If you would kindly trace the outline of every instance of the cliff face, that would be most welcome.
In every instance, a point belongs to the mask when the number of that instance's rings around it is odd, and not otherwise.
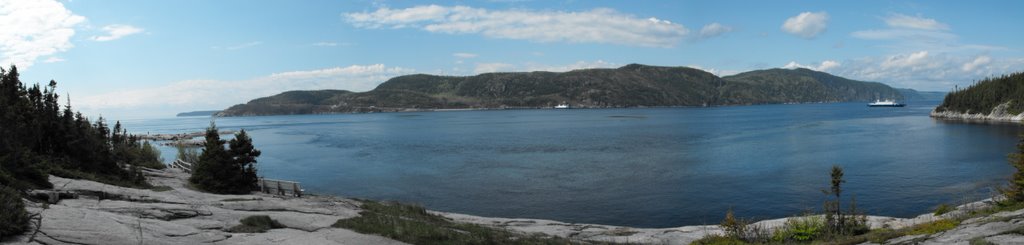
[[[563,103],[578,107],[596,108],[621,107],[747,105],[753,104],[819,102],[868,101],[879,99],[902,99],[900,92],[881,83],[855,81],[807,69],[777,69],[754,71],[721,78],[701,70],[684,67],[663,67],[633,64],[614,69],[589,69],[564,72],[532,72],[488,73],[465,77],[418,74],[392,78],[371,91],[358,93],[340,90],[302,91],[291,91],[233,106],[219,113],[218,116],[235,116],[364,112],[377,112],[415,110],[486,108],[548,108]]]

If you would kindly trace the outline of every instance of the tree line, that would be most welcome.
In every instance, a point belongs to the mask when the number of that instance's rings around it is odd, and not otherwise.
[[[147,142],[141,144],[137,137],[128,133],[117,121],[112,129],[102,117],[92,120],[80,113],[73,110],[69,98],[63,106],[59,103],[60,97],[56,92],[57,82],[52,80],[44,87],[37,84],[29,86],[21,82],[17,68],[12,66],[8,69],[0,69],[0,184],[20,190],[31,188],[52,188],[47,179],[48,174],[71,178],[87,178],[102,182],[124,186],[139,187],[149,187],[136,166],[159,168],[163,166],[159,158],[159,151]]]
[[[993,109],[998,106],[1005,103],[1010,102],[1006,112],[1017,115],[1024,112],[1024,73],[1018,72],[992,78],[988,78],[978,81],[971,85],[964,88],[958,87],[948,94],[941,105],[936,108],[937,112],[951,111],[954,112],[978,114],[976,113],[990,114]]]

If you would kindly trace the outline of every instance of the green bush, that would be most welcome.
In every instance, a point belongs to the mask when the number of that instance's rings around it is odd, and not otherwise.
[[[825,221],[823,220],[821,216],[815,215],[814,216],[794,217],[787,219],[783,226],[775,230],[771,239],[778,242],[805,242],[813,240],[821,236],[826,227]]]
[[[262,233],[267,231],[271,229],[286,228],[287,227],[274,220],[266,215],[258,215],[254,216],[249,216],[240,220],[241,224],[228,229],[229,232],[238,233]]]
[[[948,213],[955,210],[956,208],[950,205],[943,203],[936,207],[934,211],[934,215],[938,216],[941,215]]]
[[[139,161],[136,165],[149,168],[156,169],[163,169],[167,167],[163,162],[160,151],[148,141],[144,141],[138,150],[140,157]]]
[[[744,245],[749,243],[742,240],[732,237],[725,235],[708,235],[692,242],[691,245]]]
[[[959,225],[961,221],[947,219],[943,219],[937,221],[915,225],[911,229],[907,234],[910,235],[934,234],[940,232],[952,229]]]
[[[557,237],[553,237],[540,234],[525,234],[478,225],[454,222],[444,217],[427,212],[424,208],[418,206],[395,203],[382,203],[366,201],[360,206],[363,210],[358,217],[338,220],[332,227],[343,228],[366,234],[375,234],[412,244],[557,244],[572,244],[581,242]],[[592,244],[598,242],[588,242]]]
[[[0,185],[0,237],[3,237],[20,234],[25,231],[28,227],[29,218],[20,194],[12,188]]]

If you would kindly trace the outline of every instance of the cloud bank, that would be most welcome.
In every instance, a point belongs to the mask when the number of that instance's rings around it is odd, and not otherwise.
[[[391,77],[413,73],[412,69],[397,67],[388,67],[382,64],[355,65],[314,70],[283,72],[245,80],[228,81],[220,80],[188,80],[175,82],[161,86],[147,88],[117,91],[95,95],[75,100],[76,106],[88,111],[99,110],[106,111],[140,109],[150,109],[185,108],[190,110],[204,108],[222,109],[231,105],[243,103],[256,98],[268,96],[291,90],[343,89],[353,91],[365,91],[370,90]]]
[[[66,51],[74,46],[70,40],[75,33],[75,27],[84,22],[86,18],[72,13],[59,2],[54,0],[5,0],[0,6],[0,44],[0,65],[5,67],[12,64],[16,65],[20,68],[27,68],[32,66],[39,58]]]
[[[602,8],[581,12],[510,10],[492,10],[462,6],[449,7],[434,5],[428,5],[401,9],[381,8],[371,12],[343,13],[344,18],[353,25],[360,28],[375,29],[387,28],[392,29],[413,28],[435,33],[456,34],[477,34],[493,38],[523,40],[539,42],[593,43],[598,43],[653,47],[673,47],[689,34],[689,29],[679,24],[653,17],[642,18],[618,12],[612,9]]]

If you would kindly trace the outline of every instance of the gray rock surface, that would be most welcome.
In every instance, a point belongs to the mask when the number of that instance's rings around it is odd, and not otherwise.
[[[349,230],[329,227],[337,220],[359,216],[360,203],[354,200],[329,196],[285,197],[258,193],[247,195],[223,195],[204,193],[185,188],[187,175],[176,169],[163,170],[147,170],[146,174],[153,185],[172,187],[168,192],[118,187],[90,181],[50,177],[54,191],[76,193],[78,198],[61,200],[54,204],[44,204],[25,201],[32,216],[32,231],[4,242],[19,244],[404,244],[381,236],[361,234]],[[716,225],[666,228],[638,228],[602,225],[567,223],[548,220],[481,217],[454,213],[433,212],[458,222],[477,224],[526,233],[539,233],[576,239],[625,243],[660,244],[688,244],[709,234],[722,234],[722,229]],[[1024,210],[997,213],[967,220],[954,229],[936,234],[901,237],[889,240],[885,244],[968,244],[972,241],[984,240],[996,244],[1024,244]],[[946,218],[962,217],[972,211],[988,208],[993,204],[991,199],[958,206],[955,211],[939,216],[925,214],[912,218],[868,216],[869,225],[874,228],[902,228]],[[239,224],[239,220],[250,215],[267,215],[288,227],[261,233],[228,233],[225,229]],[[770,230],[782,226],[787,218],[760,221],[754,224]]]
[[[362,234],[330,226],[339,219],[357,217],[359,210],[357,201],[342,198],[313,196],[300,198],[266,195],[261,193],[246,195],[221,195],[198,192],[185,187],[187,175],[177,170],[150,171],[145,172],[153,185],[172,187],[170,191],[158,191],[118,187],[90,181],[68,179],[51,176],[50,181],[55,184],[54,190],[78,193],[78,199],[64,199],[54,204],[45,205],[26,201],[29,211],[33,216],[32,231],[6,242],[18,244],[404,244],[381,236]],[[223,230],[239,224],[239,220],[250,215],[267,215],[288,227],[255,234],[230,233]]]

